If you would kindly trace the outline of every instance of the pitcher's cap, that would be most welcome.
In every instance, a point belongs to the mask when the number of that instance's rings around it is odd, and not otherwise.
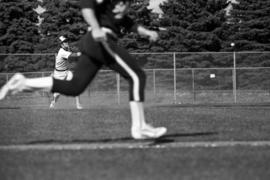
[[[59,39],[61,42],[61,43],[67,41],[67,38],[64,36],[60,36]]]

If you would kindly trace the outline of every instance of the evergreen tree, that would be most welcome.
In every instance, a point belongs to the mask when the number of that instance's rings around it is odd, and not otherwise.
[[[226,21],[224,9],[227,5],[226,1],[222,0],[183,0],[179,1],[175,0],[169,0],[160,6],[164,13],[163,17],[160,21],[160,25],[168,28],[168,33],[163,35],[166,40],[168,41],[164,41],[165,50],[174,51],[217,51],[221,50],[222,46],[221,40],[219,36],[222,26]]]
[[[270,51],[270,20],[269,16],[270,12],[270,0],[242,0],[237,3],[233,4],[233,8],[231,13],[231,17],[232,21],[228,29],[231,33],[228,40],[235,42],[237,51],[247,50],[254,51]]]
[[[78,50],[78,45],[77,43],[81,36],[85,33],[87,29],[86,25],[83,20],[80,9],[79,1],[63,0],[43,0],[40,5],[45,11],[40,15],[42,20],[40,26],[40,30],[41,36],[39,45],[36,48],[36,52],[47,53],[54,53],[56,54],[60,47],[59,37],[63,35],[69,39],[70,45],[72,51],[77,52]],[[46,56],[42,57],[39,57],[39,67],[43,70],[51,70],[54,66],[55,60],[55,56]]]
[[[24,53],[28,52],[30,53],[34,51],[34,48],[39,38],[38,33],[38,29],[37,25],[38,21],[38,14],[33,10],[37,5],[36,1],[22,0],[14,0],[10,1],[6,0],[1,0],[0,13],[0,52],[5,53],[17,53],[24,52]]]
[[[132,3],[129,14],[134,20],[135,22],[144,26],[150,29],[154,29],[157,27],[159,19],[158,18],[158,14],[152,13],[150,9],[148,9],[148,4],[149,6],[148,0],[137,0],[136,2]],[[147,38],[143,37],[140,36],[135,33],[132,33],[126,32],[124,36],[120,40],[120,45],[123,46],[132,52],[145,52],[154,51],[155,47],[151,45]]]
[[[61,0],[42,0],[41,6],[46,10],[41,14],[42,22],[40,26],[40,31],[42,36],[40,45],[37,50],[41,52],[56,52],[59,47],[59,42],[58,38],[62,35],[66,36],[70,41],[72,46],[76,48],[76,43],[80,38],[86,31],[87,29],[82,17],[79,4],[79,1]]]
[[[227,28],[228,36],[228,44],[233,41],[235,44],[235,51],[270,51],[270,21],[269,17],[270,11],[270,1],[266,0],[239,0],[238,3],[234,4],[231,13],[230,21]],[[266,74],[269,72],[262,70],[237,70],[238,88],[241,89],[252,89],[256,88],[263,89],[268,89],[269,79]],[[261,53],[252,54],[246,53],[241,53],[237,54],[237,67],[270,67],[269,59],[270,57],[268,53]],[[258,80],[261,82],[258,84]]]
[[[38,26],[37,27],[38,19],[38,13],[34,10],[37,6],[37,1],[31,0],[1,0],[0,13],[0,53],[33,53],[36,45],[39,39]],[[1,64],[0,71],[22,71],[27,70],[27,64],[32,64],[32,59],[28,57],[22,56],[2,56],[0,60]]]

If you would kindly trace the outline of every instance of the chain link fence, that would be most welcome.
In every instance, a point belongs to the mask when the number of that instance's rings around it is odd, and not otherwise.
[[[175,52],[171,53],[133,53],[139,64],[144,68],[147,75],[146,96],[147,103],[162,104],[184,104],[219,103],[265,103],[270,102],[269,90],[270,84],[270,52],[197,52],[188,53]],[[102,69],[94,80],[81,96],[85,97],[84,101],[95,104],[109,103],[116,103],[120,104],[128,101],[128,83],[116,73],[107,69]],[[30,66],[36,65],[34,59],[41,58],[48,63],[54,63],[54,54],[44,54],[40,55],[32,54],[0,54],[0,58],[1,62],[5,62],[6,58],[28,60]],[[33,97],[32,99],[45,97],[50,98],[51,94],[46,92],[40,92],[36,93],[20,93],[13,98]],[[42,72],[23,72],[28,77],[43,77],[51,75],[52,71],[46,71]],[[0,87],[11,78],[14,73],[0,73]]]

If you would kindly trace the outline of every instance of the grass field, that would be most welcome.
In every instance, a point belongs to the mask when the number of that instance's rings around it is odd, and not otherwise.
[[[269,179],[270,175],[269,169],[270,165],[270,108],[267,104],[261,105],[199,105],[195,106],[175,105],[147,105],[146,110],[146,118],[151,124],[166,126],[169,134],[158,140],[138,141],[131,139],[129,130],[130,126],[130,116],[128,106],[90,106],[83,110],[68,108],[51,110],[44,108],[21,107],[17,104],[0,104],[0,180],[87,180],[91,179],[112,180],[130,179],[135,180],[147,180],[151,179],[158,180],[170,179],[181,180],[197,179],[210,180],[242,180]]]

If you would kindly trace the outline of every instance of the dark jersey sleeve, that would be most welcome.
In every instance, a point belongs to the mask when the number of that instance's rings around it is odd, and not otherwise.
[[[133,21],[129,16],[125,16],[123,19],[122,23],[124,28],[128,30],[129,31],[133,32],[137,32],[138,24]]]
[[[93,9],[95,4],[96,0],[80,0],[80,3],[81,9],[85,8],[89,8]]]

